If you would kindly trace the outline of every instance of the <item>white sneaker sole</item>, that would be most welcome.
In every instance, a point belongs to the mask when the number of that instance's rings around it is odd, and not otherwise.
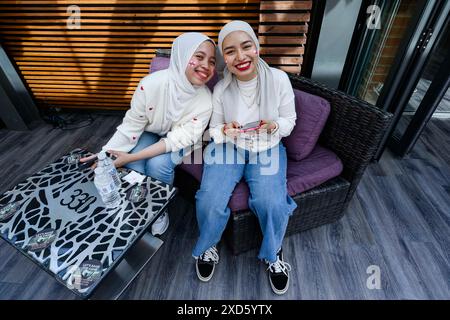
[[[201,276],[200,271],[199,273],[197,262],[196,265],[196,271],[198,279],[203,282],[209,282],[211,279],[214,273],[215,269],[215,264],[213,265],[213,269],[211,273],[208,277],[204,278],[206,277]]]
[[[151,232],[153,236],[158,236],[164,234],[167,230],[169,226],[170,222],[169,220],[169,216],[167,214],[167,219],[168,221],[162,230],[154,231],[153,230],[153,226]]]
[[[270,274],[269,276],[269,282],[274,293],[278,295],[282,295],[286,293],[288,291],[289,287],[289,280],[290,282],[289,277],[286,284],[286,287],[282,290],[278,290],[280,289],[275,288],[270,279]]]

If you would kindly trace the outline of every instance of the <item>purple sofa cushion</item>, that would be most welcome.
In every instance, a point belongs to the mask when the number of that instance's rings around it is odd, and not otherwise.
[[[289,195],[293,196],[319,185],[334,177],[338,176],[342,171],[343,167],[342,163],[338,157],[331,151],[318,145],[317,145],[307,157],[300,161],[288,160],[287,171],[287,188]],[[248,209],[248,204],[249,190],[247,184],[242,180],[236,187],[229,202],[229,206],[232,211],[244,210]],[[180,167],[185,171],[192,175],[196,180],[201,181],[203,166],[202,164],[186,164],[182,163]]]
[[[151,73],[161,70],[167,69],[169,66],[170,58],[161,56],[155,56],[152,60],[149,71]],[[206,84],[211,91],[212,92],[214,87],[218,81],[219,80],[217,72],[215,71],[213,76]]]
[[[301,160],[307,157],[312,151],[316,144],[330,112],[330,105],[328,101],[320,97],[295,89],[294,88],[296,110],[297,116],[296,124],[290,135],[282,140],[286,148],[288,157],[293,160]]]
[[[300,161],[288,160],[287,169],[287,185],[288,193],[292,196],[313,188],[341,174],[343,169],[343,164],[336,154],[329,150],[319,145],[316,145],[310,154],[305,158]]]

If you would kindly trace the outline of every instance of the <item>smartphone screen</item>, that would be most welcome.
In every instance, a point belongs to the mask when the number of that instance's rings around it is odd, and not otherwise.
[[[254,122],[248,123],[241,127],[241,131],[243,132],[251,130],[255,130],[259,128],[260,126],[260,121],[256,121]]]

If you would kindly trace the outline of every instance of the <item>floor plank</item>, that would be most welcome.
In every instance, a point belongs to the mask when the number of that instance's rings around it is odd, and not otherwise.
[[[288,237],[283,246],[286,259],[292,266],[291,287],[282,297],[272,294],[267,278],[266,267],[257,260],[257,249],[233,257],[224,243],[220,248],[220,260],[213,278],[209,283],[201,283],[196,277],[194,259],[190,256],[198,233],[193,205],[177,195],[169,209],[171,222],[169,229],[163,236],[164,243],[143,271],[125,292],[122,299],[307,299],[450,299],[449,281],[450,277],[450,121],[441,119],[432,119],[412,152],[404,159],[399,159],[387,150],[379,162],[370,165],[341,221]],[[106,142],[121,120],[121,116],[94,115],[95,120],[91,126],[76,130],[64,131],[44,123],[28,133],[0,129],[0,155],[1,193],[12,187],[25,178],[74,148],[81,147],[96,151]],[[0,244],[0,299],[78,299],[74,295],[32,262],[2,240]],[[369,266],[379,266],[381,289],[368,289],[367,284]]]

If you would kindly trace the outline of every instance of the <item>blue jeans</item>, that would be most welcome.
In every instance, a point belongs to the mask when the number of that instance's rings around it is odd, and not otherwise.
[[[165,153],[152,158],[140,160],[128,163],[125,167],[141,173],[147,176],[150,176],[156,179],[171,185],[173,184],[174,176],[174,170],[177,165],[181,163],[182,160],[181,151],[179,152]],[[141,136],[137,144],[129,153],[136,153],[159,141],[161,137],[154,133],[144,132]]]
[[[286,170],[287,163],[286,150],[281,143],[266,152],[254,153],[238,148],[233,143],[219,144],[212,143],[205,149],[204,158],[204,167],[201,185],[196,195],[196,204],[197,218],[200,234],[192,254],[195,258],[199,256],[212,246],[218,243],[225,228],[231,212],[228,203],[235,187],[243,177],[249,186],[250,194],[248,202],[250,208],[257,216],[263,235],[263,239],[258,258],[273,262],[277,259],[276,255],[282,244],[289,218],[297,205],[287,193]],[[219,160],[228,160],[225,164]],[[276,166],[272,171],[269,166]]]

